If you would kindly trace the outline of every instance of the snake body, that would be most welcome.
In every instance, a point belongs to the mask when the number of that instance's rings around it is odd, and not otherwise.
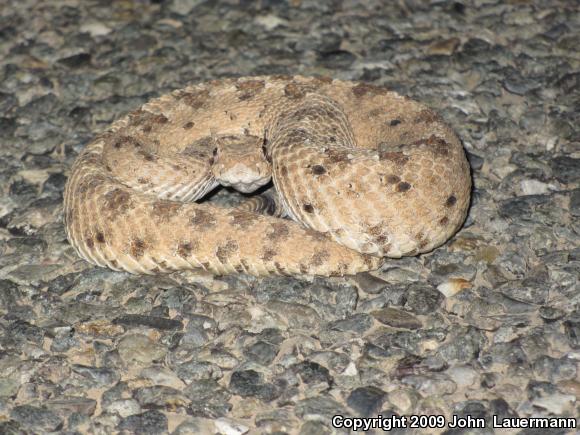
[[[257,275],[277,274],[327,276],[353,274],[378,268],[385,257],[401,257],[430,251],[450,238],[464,222],[469,203],[471,184],[469,166],[459,139],[434,111],[417,102],[380,87],[362,83],[321,78],[264,76],[218,80],[194,85],[154,99],[119,120],[87,146],[74,163],[64,194],[64,221],[68,239],[80,256],[92,263],[116,270],[152,274],[199,267],[219,274],[241,272]],[[284,214],[292,220],[257,213],[241,208],[223,208],[212,203],[195,203],[221,183],[251,192],[272,178]]]

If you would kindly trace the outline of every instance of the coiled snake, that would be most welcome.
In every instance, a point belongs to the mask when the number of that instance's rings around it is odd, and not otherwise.
[[[110,129],[94,139],[75,161],[65,191],[64,218],[67,237],[81,257],[96,265],[137,273],[159,273],[200,267],[215,273],[243,272],[255,275],[277,274],[326,276],[352,274],[378,268],[385,257],[401,257],[430,251],[450,238],[463,223],[469,203],[471,184],[469,166],[459,139],[440,117],[422,104],[375,85],[322,78],[264,76],[212,81],[188,87],[151,101],[113,124]],[[209,203],[195,203],[220,183],[248,193],[271,181],[277,191],[279,212],[292,220],[257,212],[249,207],[225,208]]]

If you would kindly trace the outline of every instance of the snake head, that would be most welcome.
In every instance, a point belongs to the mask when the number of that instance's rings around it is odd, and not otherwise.
[[[249,193],[254,191],[268,183],[271,179],[271,168],[262,150],[263,139],[256,136],[248,135],[228,135],[214,137],[215,149],[214,147],[213,158],[212,172],[215,179],[223,186],[230,186],[239,191],[245,193]]]

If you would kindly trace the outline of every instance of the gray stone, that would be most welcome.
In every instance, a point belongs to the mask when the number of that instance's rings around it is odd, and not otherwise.
[[[59,430],[62,426],[63,422],[61,418],[49,409],[27,405],[21,405],[13,408],[10,413],[10,417],[24,427],[31,430],[51,432]]]
[[[575,378],[577,371],[575,361],[565,358],[553,358],[546,355],[543,355],[534,361],[533,366],[532,366],[537,378],[542,379],[546,379],[552,382],[556,382]]]
[[[206,379],[220,379],[223,375],[220,367],[209,362],[192,360],[187,362],[183,363],[176,367],[175,372],[186,384],[199,380]]]
[[[479,170],[483,167],[484,161],[484,159],[478,155],[470,152],[467,152],[466,154],[468,158],[470,165],[470,167],[474,170]]]
[[[524,95],[534,90],[538,89],[542,85],[537,81],[529,78],[525,78],[520,75],[517,71],[511,70],[506,76],[502,84],[507,91],[514,94],[520,95]]]
[[[311,306],[294,303],[289,303],[278,301],[271,301],[266,304],[266,308],[270,311],[285,319],[292,327],[304,329],[314,328],[321,320],[319,315]]]
[[[421,321],[411,314],[401,310],[391,307],[386,307],[382,309],[371,313],[375,319],[382,323],[396,328],[415,329],[420,328],[422,325]]]
[[[279,349],[276,345],[260,340],[248,347],[244,352],[245,356],[251,359],[259,364],[265,365],[269,365],[273,361],[277,354]]]
[[[23,320],[19,320],[9,325],[6,331],[8,337],[19,342],[30,342],[38,344],[41,344],[44,338],[44,331],[40,328]]]
[[[46,407],[53,409],[59,414],[64,414],[69,416],[73,414],[81,414],[87,416],[92,416],[96,410],[97,402],[93,399],[82,397],[64,397],[62,398],[47,400]]]
[[[93,367],[75,364],[71,366],[72,370],[76,373],[86,378],[91,380],[95,385],[100,386],[107,386],[114,385],[120,378],[120,374],[111,369],[99,367]]]
[[[368,386],[364,387],[361,387],[354,390],[350,393],[346,401],[349,407],[355,411],[357,415],[364,416],[370,416],[375,415],[381,408],[386,397],[386,393],[382,390],[373,386]]]
[[[570,205],[570,211],[573,216],[580,217],[580,188],[578,189],[574,189],[571,194]]]
[[[368,273],[359,273],[353,277],[353,280],[356,284],[358,288],[367,293],[372,294],[377,294],[381,292],[384,288],[388,286],[388,283],[385,281]]]
[[[437,354],[442,357],[445,361],[466,363],[470,361],[481,352],[482,348],[486,342],[485,336],[479,331],[474,328],[469,328],[455,327],[449,335],[445,344],[438,349]]]
[[[253,370],[245,370],[241,371],[234,371],[232,374],[229,385],[229,390],[235,394],[244,397],[256,397],[267,402],[274,400],[280,393],[274,385],[263,382],[262,376],[257,372]]]
[[[187,327],[186,330],[179,341],[179,346],[183,346],[196,348],[204,345],[209,339],[207,332],[201,327],[197,325],[193,322],[190,322]]]
[[[568,317],[568,318],[564,323],[566,334],[568,338],[570,346],[575,349],[580,349],[580,311],[573,311]]]
[[[373,324],[372,317],[367,314],[362,313],[360,314],[355,314],[344,319],[339,320],[327,323],[327,328],[333,330],[345,332],[346,331],[350,331],[354,332],[358,334],[362,334],[366,331],[371,328]]]
[[[191,402],[190,409],[194,415],[201,416],[212,419],[226,415],[231,410],[232,406],[229,401],[231,397],[230,393],[219,385],[216,381],[212,379],[196,381],[187,386],[184,392]]]
[[[168,424],[167,418],[162,412],[155,410],[147,411],[141,414],[132,415],[124,418],[119,422],[118,429],[121,430],[126,430],[141,434],[157,434],[166,432]]]
[[[444,298],[442,294],[432,287],[422,286],[413,286],[407,291],[406,297],[405,308],[416,314],[427,314],[432,312],[439,308]]]
[[[22,296],[22,292],[20,290],[18,286],[11,281],[7,280],[0,280],[0,309],[7,311],[14,308],[14,307]]]
[[[323,383],[329,386],[332,384],[332,378],[329,373],[328,369],[315,362],[309,361],[302,361],[302,362],[295,364],[291,366],[291,370],[299,376],[302,383],[307,385],[310,384],[314,384]]]
[[[558,156],[551,160],[550,165],[557,180],[567,184],[577,183],[580,179],[580,158],[574,158],[570,156]]]
[[[558,320],[562,318],[566,315],[566,312],[558,308],[545,306],[541,306],[539,311],[539,315],[546,321],[554,321]]]
[[[74,330],[70,327],[67,326],[63,327],[56,328],[55,332],[54,337],[51,344],[50,350],[54,352],[64,353],[74,346],[78,346],[78,340],[74,336]]]
[[[127,315],[121,316],[114,319],[113,323],[132,327],[135,326],[144,326],[161,330],[180,330],[184,327],[181,321],[153,316],[149,316],[133,314],[129,314]]]

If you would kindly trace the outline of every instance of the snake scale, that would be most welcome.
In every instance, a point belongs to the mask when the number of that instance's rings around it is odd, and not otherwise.
[[[460,140],[435,112],[415,101],[378,86],[329,78],[292,76],[261,76],[217,80],[193,85],[152,100],[114,123],[109,129],[95,138],[76,159],[67,182],[64,198],[64,222],[69,241],[81,257],[94,264],[128,272],[150,274],[200,268],[219,274],[241,272],[258,276],[271,274],[331,276],[353,274],[378,268],[385,258],[418,255],[440,246],[457,231],[465,219],[470,199],[471,180],[468,162]],[[220,184],[250,193],[272,180],[282,214],[291,219],[260,213],[250,207],[225,207],[198,201]]]

